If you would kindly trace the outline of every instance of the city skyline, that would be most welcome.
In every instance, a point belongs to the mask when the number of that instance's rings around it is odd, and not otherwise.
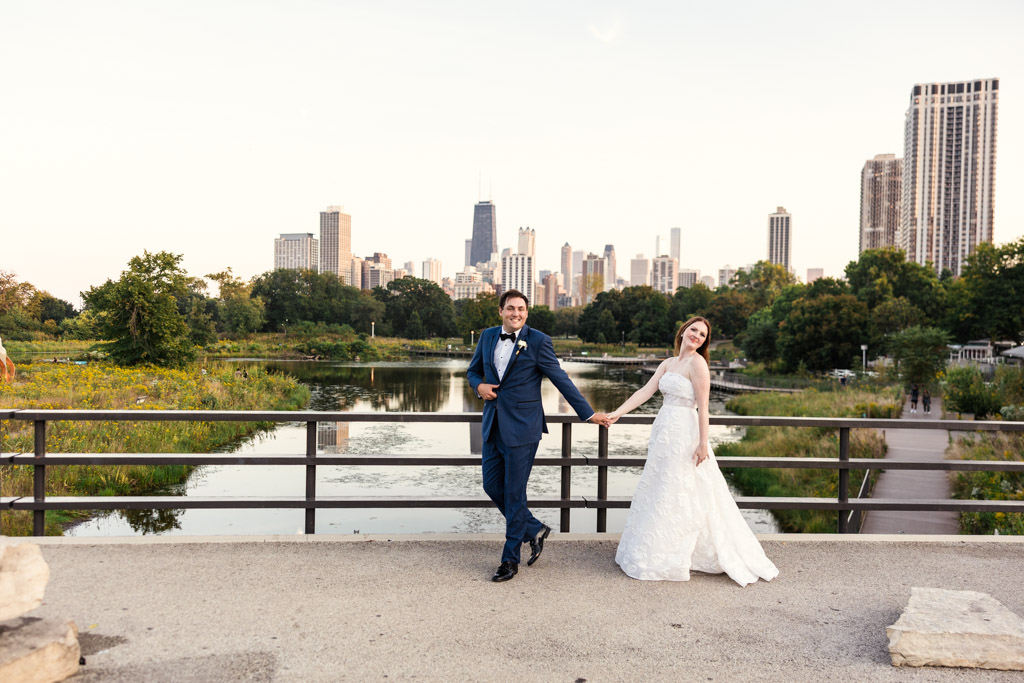
[[[1024,236],[1024,199],[1011,189],[1024,182],[1024,59],[1015,46],[1024,8],[1014,2],[981,1],[964,13],[951,3],[864,4],[858,13],[806,3],[691,8],[669,3],[524,4],[511,10],[449,2],[379,6],[357,0],[346,5],[194,2],[160,6],[105,0],[87,4],[42,0],[0,6],[0,61],[7,99],[0,117],[0,181],[7,191],[0,207],[0,229],[7,240],[0,268],[79,306],[78,293],[120,273],[142,250],[179,252],[190,275],[200,276],[230,268],[243,279],[270,270],[268,240],[282,234],[314,232],[323,206],[342,205],[353,218],[351,254],[387,253],[397,264],[439,258],[448,278],[460,270],[471,229],[468,206],[488,199],[501,206],[497,247],[514,248],[519,227],[536,229],[536,269],[558,271],[561,245],[595,255],[614,243],[621,276],[635,253],[653,260],[655,239],[681,227],[679,267],[707,273],[764,259],[764,215],[786,205],[799,222],[791,263],[796,274],[819,267],[836,277],[858,254],[861,169],[877,153],[902,157],[907,96],[914,85],[999,77],[1001,88],[994,238],[997,245]],[[955,15],[959,49],[919,37],[948,33]],[[892,47],[883,53],[863,50],[868,35]]]

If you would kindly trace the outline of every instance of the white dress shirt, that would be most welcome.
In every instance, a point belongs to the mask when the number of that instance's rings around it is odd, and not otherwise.
[[[499,382],[503,379],[504,374],[510,361],[513,356],[517,341],[522,328],[514,332],[516,336],[514,340],[503,340],[499,339],[494,348],[493,361],[498,374]],[[502,327],[501,333],[509,333]]]

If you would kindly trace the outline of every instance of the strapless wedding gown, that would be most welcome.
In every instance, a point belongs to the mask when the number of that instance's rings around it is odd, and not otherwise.
[[[687,377],[667,371],[658,382],[665,401],[652,427],[646,464],[632,501],[628,517],[616,554],[616,561],[625,573],[634,579],[687,581],[691,571],[726,574],[742,586],[760,579],[772,580],[779,572],[766,555],[738,509],[713,454],[698,467],[692,459],[700,437],[693,386]]]

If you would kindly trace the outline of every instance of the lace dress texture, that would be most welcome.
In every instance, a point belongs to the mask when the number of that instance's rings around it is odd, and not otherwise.
[[[625,573],[634,579],[688,581],[691,571],[726,574],[741,586],[763,579],[771,581],[779,572],[766,555],[738,509],[713,454],[697,468],[692,460],[700,436],[693,386],[687,377],[673,372],[665,372],[659,382],[664,401],[652,427],[646,464],[632,501],[628,517],[616,554],[616,561]]]

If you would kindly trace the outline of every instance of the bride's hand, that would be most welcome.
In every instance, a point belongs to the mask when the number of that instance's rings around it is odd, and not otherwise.
[[[696,450],[693,457],[695,466],[698,466],[707,459],[709,455],[708,450],[707,443],[699,445]]]
[[[610,413],[609,413],[607,417],[608,417],[609,425],[613,424],[618,421],[618,419],[622,416],[616,416]]]

